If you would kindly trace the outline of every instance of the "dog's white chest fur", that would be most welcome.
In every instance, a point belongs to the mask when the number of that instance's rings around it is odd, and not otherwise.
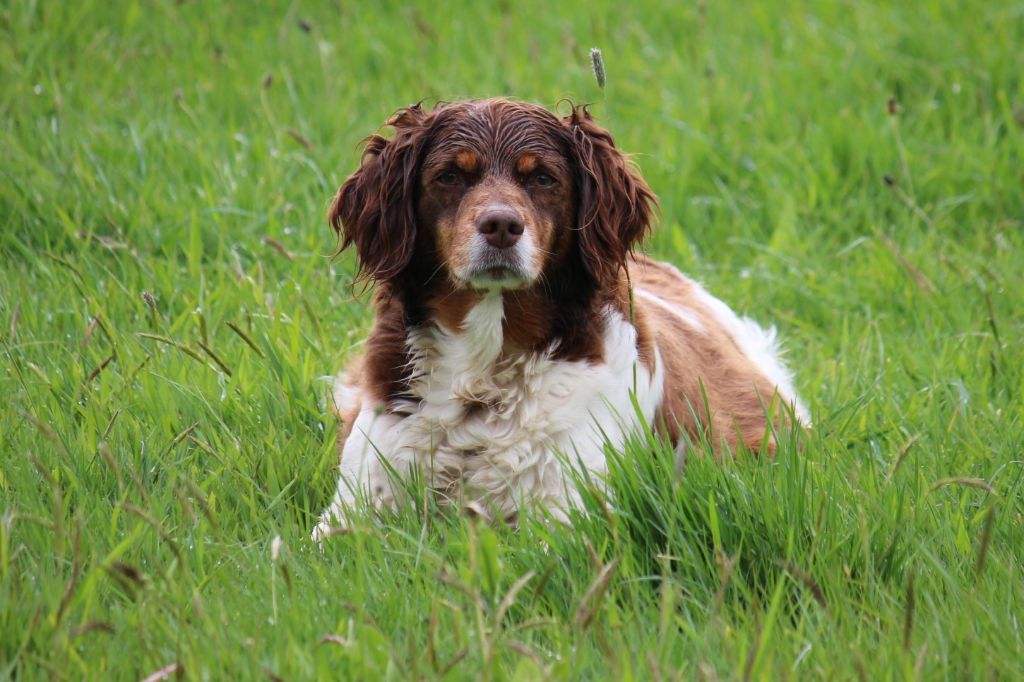
[[[338,517],[355,495],[367,494],[376,506],[391,506],[395,499],[382,458],[400,475],[420,471],[430,487],[451,502],[499,517],[512,518],[525,500],[543,503],[558,514],[572,504],[575,490],[564,474],[564,460],[580,463],[588,472],[599,475],[605,471],[604,444],[620,447],[642,419],[650,423],[661,398],[663,379],[658,360],[652,373],[638,359],[635,328],[612,309],[604,313],[603,364],[553,359],[550,352],[502,356],[502,296],[496,292],[487,295],[468,314],[460,332],[433,327],[415,332],[408,341],[413,357],[412,399],[383,413],[377,405],[363,403],[342,454],[342,482],[333,510]],[[341,385],[337,391],[338,402],[362,399]]]

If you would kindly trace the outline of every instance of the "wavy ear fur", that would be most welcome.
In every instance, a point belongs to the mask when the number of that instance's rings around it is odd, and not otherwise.
[[[572,113],[562,121],[570,127],[576,160],[579,195],[578,225],[578,241],[585,266],[599,284],[611,285],[615,280],[628,255],[650,230],[652,209],[658,204],[655,195],[626,158],[615,146],[611,133],[596,124],[585,106],[574,107]]]
[[[359,276],[380,282],[392,280],[404,270],[411,260],[416,240],[415,199],[418,168],[426,141],[426,120],[428,115],[418,104],[397,111],[385,124],[396,130],[394,138],[388,139],[380,135],[373,135],[366,139],[360,167],[339,189],[328,212],[328,221],[341,238],[341,250],[355,244],[359,259]]]

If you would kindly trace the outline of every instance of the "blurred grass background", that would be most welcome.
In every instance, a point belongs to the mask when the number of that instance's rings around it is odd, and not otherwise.
[[[574,678],[1016,678],[1022,676],[1024,588],[1022,273],[1024,269],[1024,4],[1017,2],[610,3],[370,3],[23,2],[0,3],[0,554],[0,677],[138,679],[159,670],[199,678],[503,679]],[[562,97],[589,103],[660,197],[663,216],[647,251],[678,264],[738,310],[779,326],[817,428],[801,450],[787,446],[775,461],[693,462],[678,480],[650,441],[634,442],[612,473],[616,502],[609,512],[584,482],[591,511],[568,529],[529,522],[517,533],[411,512],[333,540],[321,555],[307,537],[333,490],[336,456],[324,382],[365,334],[370,314],[351,294],[352,255],[331,259],[336,244],[323,218],[330,196],[358,163],[358,142],[405,103],[500,95],[556,106]],[[603,49],[609,85],[598,90],[586,54],[594,45]]]

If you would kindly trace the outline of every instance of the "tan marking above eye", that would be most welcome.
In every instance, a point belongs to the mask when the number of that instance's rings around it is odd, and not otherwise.
[[[525,153],[519,157],[516,163],[516,171],[521,175],[527,175],[535,170],[539,164],[539,160],[536,155],[529,153]]]
[[[481,161],[480,157],[474,152],[469,150],[464,150],[457,153],[455,157],[455,163],[463,172],[470,173],[475,173],[479,168]]]

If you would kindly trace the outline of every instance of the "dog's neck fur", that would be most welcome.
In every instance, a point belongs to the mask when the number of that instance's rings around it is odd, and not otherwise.
[[[410,346],[413,336],[420,338],[430,329],[439,329],[450,335],[465,336],[465,344],[474,350],[463,357],[467,364],[460,374],[489,373],[500,358],[543,353],[560,360],[598,362],[604,360],[602,344],[605,311],[610,308],[630,320],[629,291],[625,273],[611,292],[597,288],[579,260],[569,258],[531,288],[513,291],[478,291],[456,287],[428,262],[413,265],[394,282],[382,284],[376,295],[377,320],[368,345],[367,365],[368,379],[377,400],[389,405],[393,400],[410,400],[409,388],[415,363]],[[559,282],[556,289],[548,281]]]

